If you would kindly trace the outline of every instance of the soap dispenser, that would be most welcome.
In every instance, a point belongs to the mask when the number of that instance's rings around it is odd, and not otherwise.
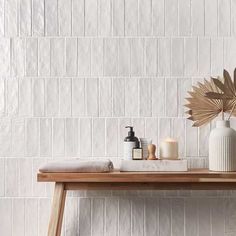
[[[133,148],[138,148],[139,146],[139,141],[137,137],[135,137],[135,132],[133,131],[133,127],[131,126],[127,126],[124,128],[129,128],[130,130],[129,129],[128,135],[124,140],[124,159],[128,160],[132,160],[133,155],[132,157]]]

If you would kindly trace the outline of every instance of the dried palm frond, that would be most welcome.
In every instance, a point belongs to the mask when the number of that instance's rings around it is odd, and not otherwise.
[[[222,93],[221,89],[218,87],[220,86],[224,89],[222,85],[217,86],[213,78],[209,81],[206,80],[202,83],[198,82],[197,86],[193,86],[193,91],[188,92],[191,97],[187,98],[188,104],[184,105],[189,109],[187,113],[191,116],[187,117],[194,122],[193,126],[198,127],[208,123],[215,118],[222,112],[222,113],[226,112],[230,112],[232,107],[231,100],[231,95],[226,94]],[[216,80],[220,81],[219,79]]]
[[[214,83],[221,91],[221,93],[209,92],[206,93],[206,97],[207,97],[210,99],[221,99],[221,100],[225,99],[229,100],[227,102],[230,107],[231,105],[231,111],[228,119],[230,119],[231,115],[232,115],[236,116],[236,112],[235,108],[236,104],[236,68],[234,71],[234,81],[232,81],[230,74],[225,69],[223,72],[224,83],[221,81],[217,79],[213,79]],[[223,95],[222,93],[223,91]]]

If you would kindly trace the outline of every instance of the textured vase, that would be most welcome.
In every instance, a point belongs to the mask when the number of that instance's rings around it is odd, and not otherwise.
[[[236,171],[236,132],[234,129],[230,128],[230,122],[221,120],[216,122],[216,128],[211,131],[209,138],[209,169],[213,171]]]

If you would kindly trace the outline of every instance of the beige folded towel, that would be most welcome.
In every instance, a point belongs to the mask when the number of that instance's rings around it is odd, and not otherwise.
[[[45,164],[41,167],[39,169],[40,172],[109,172],[113,170],[113,163],[108,159],[88,159],[90,160],[84,159],[70,159],[72,160],[67,160],[51,162]]]

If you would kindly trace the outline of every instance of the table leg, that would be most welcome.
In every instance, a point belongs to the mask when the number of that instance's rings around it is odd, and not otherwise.
[[[66,191],[64,187],[64,183],[55,183],[55,186],[53,200],[52,204],[50,221],[48,231],[48,236],[59,236],[61,235],[61,231],[63,216],[65,203],[66,195]]]

